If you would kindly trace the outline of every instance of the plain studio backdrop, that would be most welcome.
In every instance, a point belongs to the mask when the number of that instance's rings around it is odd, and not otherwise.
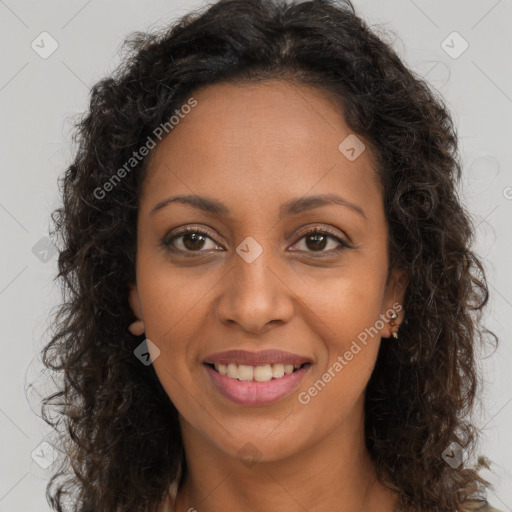
[[[49,512],[43,491],[52,472],[52,461],[45,440],[50,428],[38,417],[40,397],[32,390],[26,392],[27,385],[38,378],[41,367],[39,358],[50,309],[60,301],[59,289],[52,281],[56,273],[57,256],[47,241],[50,212],[59,205],[57,178],[65,169],[72,155],[70,129],[73,116],[87,108],[90,87],[117,66],[120,43],[131,31],[152,29],[171,22],[204,2],[184,0],[113,0],[106,2],[90,0],[54,1],[0,0],[0,35],[2,47],[2,64],[0,72],[1,150],[0,222],[2,237],[0,261],[0,304],[2,332],[2,357],[0,361],[0,512]],[[512,272],[511,268],[512,172],[512,74],[509,57],[512,52],[512,1],[503,0],[353,0],[357,11],[372,25],[391,32],[390,37],[401,58],[444,96],[458,128],[464,172],[463,197],[477,224],[477,249],[486,266],[491,297],[485,324],[501,338],[498,351],[482,355],[480,365],[485,377],[483,407],[476,411],[475,422],[483,431],[481,452],[493,461],[493,473],[486,471],[481,474],[496,485],[488,501],[503,511],[512,511],[512,371]]]

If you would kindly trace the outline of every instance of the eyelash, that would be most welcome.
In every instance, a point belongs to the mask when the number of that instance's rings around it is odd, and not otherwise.
[[[305,251],[320,257],[323,255],[337,253],[343,250],[353,248],[350,244],[343,240],[334,232],[327,228],[313,227],[302,233],[294,245],[304,238],[315,234],[326,235],[340,244],[337,248],[326,251]],[[172,246],[173,241],[187,234],[193,233],[202,235],[210,239],[218,245],[215,241],[211,233],[201,228],[191,227],[187,227],[176,233],[171,236],[173,237],[165,236],[159,244],[168,250],[177,253],[188,253],[192,255],[208,252],[200,250],[194,251],[178,249]],[[300,253],[304,251],[296,251]]]

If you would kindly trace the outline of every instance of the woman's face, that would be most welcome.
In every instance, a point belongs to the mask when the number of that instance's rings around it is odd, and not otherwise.
[[[241,457],[250,445],[262,460],[278,460],[361,424],[365,387],[372,373],[382,336],[390,337],[391,329],[388,322],[393,304],[403,299],[403,286],[395,285],[396,272],[388,284],[387,232],[382,195],[369,153],[353,135],[336,106],[317,90],[277,81],[254,85],[220,84],[203,88],[193,95],[197,104],[153,151],[142,191],[138,221],[137,282],[130,292],[130,303],[135,314],[144,321],[146,337],[161,351],[152,364],[163,386],[178,410],[183,436],[221,454]],[[289,366],[306,364],[289,375]]]

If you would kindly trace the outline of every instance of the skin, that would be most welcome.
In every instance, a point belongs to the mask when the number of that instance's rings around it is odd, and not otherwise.
[[[402,272],[394,270],[388,282],[387,229],[380,186],[368,148],[354,161],[349,161],[337,147],[351,132],[338,108],[324,93],[308,87],[275,80],[253,85],[215,84],[194,92],[198,104],[153,151],[141,195],[138,223],[137,282],[131,287],[129,301],[136,317],[144,322],[146,336],[159,347],[160,354],[153,363],[160,382],[179,411],[189,474],[178,493],[176,511],[184,512],[192,508],[205,512],[232,510],[308,512],[331,510],[392,512],[397,497],[378,481],[364,442],[364,390],[374,367],[381,339],[391,335],[391,327],[387,321],[379,332],[306,406],[298,401],[297,394],[311,387],[347,350],[360,333],[374,324],[396,302],[402,303],[406,285]],[[314,363],[297,391],[271,405],[246,407],[230,402],[217,391],[202,363],[206,356],[215,352],[237,348],[252,351],[279,349],[309,357]],[[335,193],[364,210],[364,216],[347,206],[329,204],[279,218],[279,206],[292,199]],[[207,212],[175,201],[150,214],[156,204],[175,194],[195,194],[219,200],[230,210],[228,215]],[[202,247],[182,238],[175,239],[175,252],[159,244],[166,235],[180,226],[207,228],[211,234]],[[341,244],[330,237],[325,247],[303,236],[304,227],[329,228],[353,247],[333,252]],[[264,251],[254,262],[248,264],[235,250],[248,235],[254,238]],[[260,459],[249,468],[240,461],[239,451],[250,441]],[[403,321],[403,309],[395,322]]]

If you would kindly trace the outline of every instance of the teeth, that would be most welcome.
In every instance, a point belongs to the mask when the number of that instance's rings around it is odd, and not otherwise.
[[[227,374],[226,374],[228,377],[236,379],[238,375],[238,369],[237,365],[233,364],[228,364],[227,367]]]
[[[254,380],[258,382],[265,382],[271,380],[273,376],[272,367],[271,365],[267,365],[263,366],[260,366],[254,367]]]
[[[252,381],[254,376],[254,367],[246,365],[238,365],[238,374],[237,378],[242,381]]]
[[[282,364],[274,364],[276,365],[272,365],[272,377],[275,378],[280,378],[284,376],[284,365]]]
[[[272,378],[276,379],[291,374],[295,370],[299,369],[300,365],[267,364],[262,366],[238,365],[231,363],[229,364],[214,364],[215,368],[220,374],[225,375],[231,378],[249,382],[249,381],[264,382],[270,381]]]

